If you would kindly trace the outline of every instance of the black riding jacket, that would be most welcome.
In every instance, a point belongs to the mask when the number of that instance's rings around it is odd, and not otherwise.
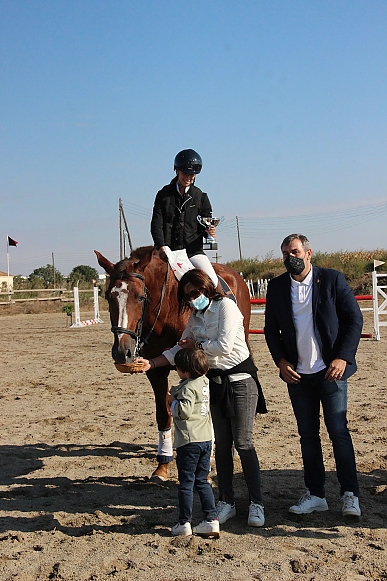
[[[157,249],[163,246],[168,246],[173,250],[186,249],[188,257],[198,254],[203,254],[203,237],[205,229],[197,220],[197,216],[207,217],[212,216],[212,210],[208,195],[192,184],[184,197],[179,194],[176,187],[177,177],[175,177],[170,184],[166,185],[157,193],[154,205],[151,226],[151,232],[154,243]]]

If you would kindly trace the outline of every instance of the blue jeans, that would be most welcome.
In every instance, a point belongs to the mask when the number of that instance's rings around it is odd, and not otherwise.
[[[302,375],[299,384],[288,384],[288,390],[298,427],[304,467],[304,476],[305,484],[311,494],[323,498],[325,497],[325,473],[320,436],[320,402],[323,410],[325,424],[332,443],[336,466],[337,477],[341,487],[341,494],[348,491],[359,497],[359,489],[357,477],[354,450],[351,437],[347,427],[347,380],[330,382],[324,378],[326,369],[317,373],[308,375]]]
[[[253,440],[253,431],[258,395],[257,385],[251,377],[247,379],[232,382],[233,396],[234,417],[224,418],[219,404],[211,405],[211,412],[215,436],[215,457],[218,482],[219,497],[224,498],[227,503],[234,504],[233,475],[233,443],[240,457],[243,472],[251,502],[262,504],[260,473],[259,463]]]
[[[194,486],[199,495],[203,512],[206,520],[211,521],[217,518],[214,495],[210,484],[207,479],[210,471],[210,458],[212,446],[212,441],[204,442],[193,442],[177,448],[176,459],[179,481],[178,491],[179,509],[179,523],[183,524],[192,520],[193,493]]]

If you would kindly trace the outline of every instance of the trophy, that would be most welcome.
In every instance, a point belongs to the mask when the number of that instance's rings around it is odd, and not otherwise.
[[[197,217],[198,222],[206,229],[212,226],[218,226],[223,220],[223,218],[211,217],[203,217],[199,215]],[[204,250],[217,250],[218,246],[215,238],[208,234],[205,238],[206,242],[202,245]]]

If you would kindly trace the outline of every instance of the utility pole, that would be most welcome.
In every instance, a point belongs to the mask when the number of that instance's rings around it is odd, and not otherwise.
[[[239,252],[240,260],[242,260],[242,256],[241,245],[240,236],[239,225],[238,216],[236,216],[236,218],[237,234],[238,238]]]
[[[119,198],[119,231],[120,251],[120,260],[124,259],[123,258],[123,253],[122,226],[122,200],[123,199]]]
[[[126,231],[126,233],[128,238],[128,240],[131,253],[133,250],[133,248],[130,235],[128,226],[127,224],[125,215],[123,209],[122,211],[122,215],[124,222],[125,227],[124,236]]]
[[[125,232],[127,236],[130,248],[131,253],[133,248],[130,235],[129,230],[124,212],[121,198],[119,198],[119,219],[120,241],[120,261],[124,258],[126,253],[125,242]],[[123,223],[126,229],[123,231]]]
[[[55,290],[55,267],[54,258],[54,254],[52,251],[52,259],[53,275],[53,287]]]

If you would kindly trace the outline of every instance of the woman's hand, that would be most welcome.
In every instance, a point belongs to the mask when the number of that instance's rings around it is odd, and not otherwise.
[[[194,348],[196,347],[196,343],[194,339],[190,338],[186,338],[179,341],[178,344],[182,349],[189,348]]]
[[[152,368],[150,361],[141,357],[140,357],[135,360],[138,362],[139,362],[143,363],[143,369],[137,373],[144,373],[150,369]]]

